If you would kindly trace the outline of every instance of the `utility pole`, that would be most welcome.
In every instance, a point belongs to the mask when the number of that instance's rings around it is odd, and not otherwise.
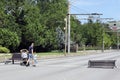
[[[68,39],[67,37],[68,41],[67,40],[68,44],[68,46],[67,44],[68,48],[67,50],[69,55],[70,51],[70,40],[71,42],[70,35],[70,27],[71,29],[70,24],[70,1],[68,0],[68,16],[67,14],[68,18]]]
[[[71,29],[70,22],[70,16],[73,15],[99,15],[99,16],[103,14],[96,13],[84,14],[70,14],[70,3],[68,3],[68,16],[67,14],[68,20],[68,50],[67,48],[68,52],[69,55],[70,51],[70,27]]]

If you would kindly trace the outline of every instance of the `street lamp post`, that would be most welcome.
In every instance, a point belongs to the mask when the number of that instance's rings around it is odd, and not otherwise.
[[[65,29],[64,27],[65,33],[65,55],[66,57],[66,52],[67,40],[67,18],[64,19],[65,23]]]
[[[68,14],[68,55],[70,52],[70,14]]]

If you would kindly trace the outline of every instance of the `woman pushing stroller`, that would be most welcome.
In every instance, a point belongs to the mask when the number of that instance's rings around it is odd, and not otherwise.
[[[28,54],[29,56],[29,60],[33,61],[32,62],[32,66],[35,67],[36,67],[37,60],[36,59],[36,55],[34,55],[33,51],[34,53],[34,43],[30,43],[32,44],[29,46],[29,54]]]
[[[36,67],[37,59],[36,60],[36,55],[33,54],[33,49],[34,43],[32,43],[29,47],[29,51],[26,49],[24,49],[20,50],[21,54],[21,56],[23,59],[23,63],[20,63],[27,66],[30,66],[30,62],[32,61],[32,66],[35,67]]]

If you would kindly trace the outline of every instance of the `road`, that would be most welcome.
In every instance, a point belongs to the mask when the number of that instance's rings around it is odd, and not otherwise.
[[[120,53],[119,51],[115,51],[113,52],[103,53],[87,55],[78,56],[70,57],[66,57],[50,59],[41,59],[38,63],[36,67],[32,67],[32,66],[29,67],[21,66],[17,63],[13,65],[14,64],[8,64],[6,65],[2,63],[0,65],[0,80],[120,80]],[[117,60],[116,63],[116,65],[117,67],[113,69],[95,68],[88,68],[88,60],[104,60],[102,59],[113,60]]]

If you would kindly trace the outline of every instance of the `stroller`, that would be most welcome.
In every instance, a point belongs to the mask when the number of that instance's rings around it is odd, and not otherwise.
[[[27,66],[25,67],[30,66],[30,64],[28,58],[28,50],[26,49],[22,49],[21,51],[20,49],[22,60],[23,61],[19,64],[22,66]]]

